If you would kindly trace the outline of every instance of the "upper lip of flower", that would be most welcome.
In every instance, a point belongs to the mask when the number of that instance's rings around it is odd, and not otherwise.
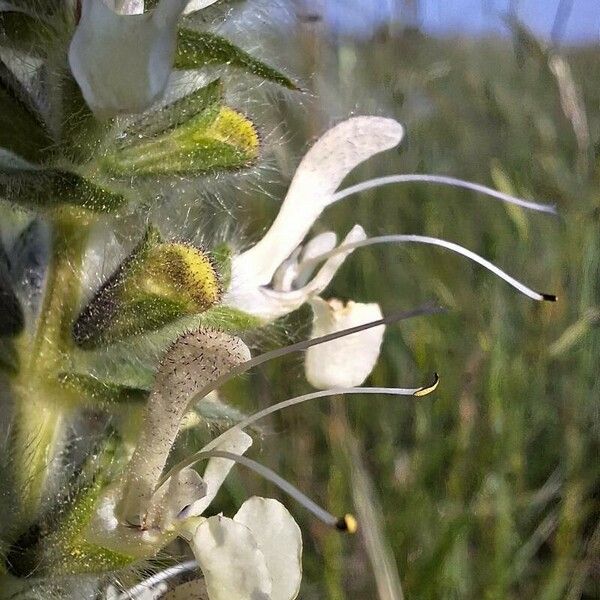
[[[302,160],[292,181],[285,199],[274,222],[262,239],[250,249],[235,257],[232,264],[232,283],[225,302],[269,320],[287,313],[303,304],[309,296],[319,293],[329,282],[344,259],[326,263],[313,280],[298,290],[268,288],[278,270],[299,247],[308,232],[323,211],[334,199],[334,193],[348,173],[358,165],[376,154],[392,148],[399,144],[404,134],[404,128],[393,119],[371,116],[363,116],[349,119],[332,128],[315,143]],[[366,236],[360,226],[355,226],[344,242],[357,241]],[[302,270],[302,262],[297,266],[292,263],[290,267]],[[289,289],[296,282],[288,282]]]
[[[335,193],[343,179],[356,166],[378,153],[396,146],[402,139],[404,131],[401,125],[394,120],[375,116],[364,116],[349,119],[330,129],[311,148],[300,163],[276,218],[262,239],[251,248],[233,258],[231,285],[224,297],[224,303],[252,314],[264,321],[273,320],[298,308],[305,302],[325,289],[346,257],[356,248],[374,243],[422,243],[440,246],[463,255],[485,267],[531,298],[537,300],[555,300],[553,295],[539,293],[529,288],[478,255],[454,243],[425,236],[385,236],[369,239],[360,225],[356,225],[339,246],[335,248],[335,236],[331,231],[314,238],[303,248],[301,244],[314,223],[327,206],[350,195],[372,188],[393,183],[424,182],[467,189],[532,210],[554,214],[555,207],[513,197],[479,184],[440,175],[417,174],[395,175],[368,180]],[[320,261],[326,261],[314,278],[309,279],[312,270]],[[320,248],[315,254],[312,246]]]

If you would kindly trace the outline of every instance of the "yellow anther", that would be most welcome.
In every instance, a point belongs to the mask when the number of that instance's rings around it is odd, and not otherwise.
[[[426,386],[419,389],[412,394],[416,397],[420,397],[425,396],[431,393],[436,390],[439,384],[440,378],[436,372],[434,375],[434,382],[430,386]]]
[[[358,529],[358,523],[355,517],[351,514],[347,514],[337,520],[336,527],[338,530],[346,532],[350,534],[355,534]]]

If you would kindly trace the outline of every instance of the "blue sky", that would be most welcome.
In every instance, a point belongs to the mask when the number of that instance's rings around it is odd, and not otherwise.
[[[507,32],[501,21],[501,15],[506,14],[512,5],[520,19],[524,22],[540,37],[550,39],[553,26],[560,0],[415,0],[419,6],[419,23],[424,30],[437,35],[446,35],[455,33],[482,34]],[[327,20],[334,29],[341,33],[368,34],[375,27],[386,22],[393,14],[399,14],[403,0],[324,0]],[[567,5],[572,2],[572,10],[564,25],[562,44],[600,43],[600,0],[562,0]]]

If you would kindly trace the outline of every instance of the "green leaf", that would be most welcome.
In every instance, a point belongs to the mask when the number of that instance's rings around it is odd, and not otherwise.
[[[260,142],[257,132],[251,121],[230,107],[214,105],[199,113],[185,123],[154,138],[118,150],[104,159],[103,166],[112,175],[127,176],[169,175],[202,173],[220,169],[237,169],[248,166],[258,158]]]
[[[10,202],[30,208],[51,208],[66,204],[77,206],[96,212],[112,212],[124,204],[125,198],[122,194],[112,191],[73,172],[55,169],[12,169],[0,174],[0,195]]]
[[[195,31],[187,28],[183,28],[178,31],[178,40],[174,66],[179,69],[196,69],[215,64],[224,64],[242,69],[265,80],[271,81],[293,90],[300,89],[289,78],[272,67],[255,58],[226,39],[211,33]]]
[[[48,158],[53,142],[40,117],[36,112],[28,93],[8,68],[0,61],[0,147],[7,149],[25,160],[35,163],[39,163]]]
[[[61,136],[60,143],[61,156],[65,156],[68,160],[78,165],[83,165],[91,161],[100,153],[102,148],[114,138],[113,124],[112,120],[101,120],[97,119],[85,101],[81,89],[70,72],[61,72],[60,77],[60,98],[62,106],[62,117],[60,125]]]
[[[122,147],[138,143],[141,138],[149,138],[180,126],[204,111],[218,106],[221,102],[223,95],[223,87],[221,81],[218,79],[174,102],[158,110],[145,114],[138,120],[125,130],[121,143]]]

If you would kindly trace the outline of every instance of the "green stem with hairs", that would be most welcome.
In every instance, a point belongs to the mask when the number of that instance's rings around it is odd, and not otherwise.
[[[61,438],[65,417],[70,408],[67,398],[56,378],[72,345],[70,329],[78,304],[80,288],[80,274],[89,226],[77,213],[63,209],[54,214],[51,221],[52,231],[51,254],[43,302],[33,338],[22,337],[18,344],[22,368],[16,378],[14,387],[15,403],[15,429],[13,441],[16,483],[21,500],[19,528],[25,527],[33,521],[38,510],[49,475],[57,444]]]

